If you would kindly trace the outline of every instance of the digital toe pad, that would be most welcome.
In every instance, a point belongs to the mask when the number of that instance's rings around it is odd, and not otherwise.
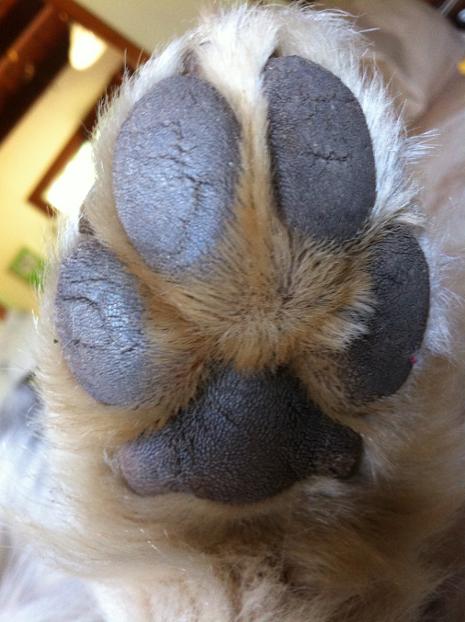
[[[171,275],[187,269],[207,256],[218,242],[232,211],[239,168],[239,125],[230,107],[221,95],[208,83],[192,76],[173,76],[163,80],[137,102],[123,126],[118,137],[113,160],[113,187],[117,213],[132,244],[151,268]]]
[[[237,504],[259,501],[283,491],[295,482],[316,474],[345,479],[355,472],[362,452],[361,438],[323,413],[288,369],[243,374],[218,362],[187,407],[179,412],[173,403],[173,417],[161,430],[124,445],[119,455],[120,470],[130,487],[141,495],[180,491],[215,501]],[[228,103],[214,87],[197,77],[182,75],[163,79],[136,103],[118,134],[113,160],[113,187],[116,211],[132,245],[149,267],[167,277],[182,275],[209,257],[227,230],[226,224],[234,215],[236,185],[245,163],[240,161],[241,127]],[[321,67],[297,56],[270,59],[263,72],[263,89],[268,101],[268,140],[277,213],[291,233],[321,241],[341,244],[362,235],[376,198],[376,175],[371,139],[362,110],[354,95],[337,77]],[[61,266],[56,297],[56,328],[65,359],[77,382],[96,400],[105,404],[128,408],[155,403],[155,383],[170,372],[159,367],[156,348],[147,338],[144,304],[136,279],[112,253],[87,233]],[[334,363],[349,406],[363,404],[394,394],[406,380],[425,331],[429,305],[429,271],[420,246],[407,226],[395,225],[371,249],[367,269],[371,284],[373,312],[362,319],[367,333],[353,341]]]
[[[296,56],[271,58],[264,71],[264,85],[269,104],[269,141],[277,206],[290,229],[323,240],[334,239],[342,241],[352,238],[361,228],[375,203],[376,193],[376,173],[371,139],[363,112],[355,96],[336,76],[320,66]]]
[[[368,402],[377,398],[394,394],[402,385],[410,373],[415,354],[421,345],[428,317],[430,288],[428,267],[423,253],[417,241],[407,228],[399,226],[372,249],[372,261],[369,270],[373,289],[374,311],[368,321],[367,334],[354,341],[348,351],[342,366],[342,373],[350,397],[358,402]]]
[[[152,401],[155,372],[154,353],[148,341],[143,319],[144,311],[136,280],[113,254],[102,246],[94,239],[87,236],[62,263],[58,282],[55,307],[55,325],[65,359],[79,384],[97,401],[114,406],[129,407]]]

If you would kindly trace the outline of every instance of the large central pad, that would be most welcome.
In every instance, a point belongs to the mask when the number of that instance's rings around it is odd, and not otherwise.
[[[119,464],[122,474],[131,488],[139,494],[150,495],[172,492],[191,493],[198,497],[233,504],[257,502],[282,492],[296,482],[313,475],[324,475],[339,478],[347,478],[353,473],[359,461],[362,449],[361,439],[355,432],[335,422],[325,415],[310,401],[299,381],[285,370],[249,375],[241,374],[230,368],[215,372],[209,380],[202,394],[160,431],[127,444],[119,453]]]

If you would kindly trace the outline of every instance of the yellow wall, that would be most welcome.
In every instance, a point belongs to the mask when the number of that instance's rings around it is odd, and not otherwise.
[[[78,72],[68,68],[64,69],[34,106],[0,145],[0,302],[11,308],[28,310],[35,307],[34,293],[31,287],[7,270],[9,265],[21,247],[26,246],[42,256],[46,255],[46,238],[53,234],[53,220],[46,217],[36,208],[27,202],[27,197],[67,141],[77,128],[106,85],[110,77],[121,64],[120,54],[109,49],[99,62],[86,72]]]

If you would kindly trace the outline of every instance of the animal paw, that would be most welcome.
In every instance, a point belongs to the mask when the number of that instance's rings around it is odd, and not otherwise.
[[[301,483],[321,476],[346,480],[357,473],[364,455],[362,437],[349,422],[366,408],[399,392],[407,380],[426,327],[429,301],[428,267],[416,236],[414,220],[387,179],[376,135],[377,119],[357,83],[320,64],[283,41],[276,52],[266,45],[253,61],[226,56],[215,31],[208,40],[193,40],[189,54],[169,52],[148,64],[134,82],[129,82],[102,121],[96,154],[100,175],[82,210],[81,221],[86,224],[62,250],[56,276],[49,281],[47,295],[51,305],[50,335],[55,341],[46,376],[61,378],[59,407],[68,430],[81,429],[76,437],[99,449],[103,469],[105,453],[110,451],[112,472],[132,494],[154,497],[174,493],[235,506],[265,501]]]

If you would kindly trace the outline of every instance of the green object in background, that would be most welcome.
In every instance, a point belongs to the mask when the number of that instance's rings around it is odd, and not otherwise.
[[[26,247],[22,247],[17,254],[10,265],[9,270],[28,284],[38,289],[42,288],[45,263],[44,259]]]

